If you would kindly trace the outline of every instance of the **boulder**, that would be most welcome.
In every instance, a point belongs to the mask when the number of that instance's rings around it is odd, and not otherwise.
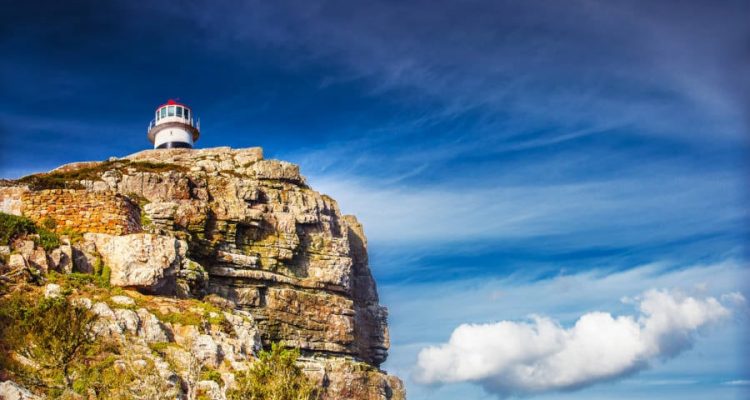
[[[96,251],[96,245],[92,242],[83,242],[72,246],[72,256],[73,270],[74,272],[89,273],[94,273],[95,267],[102,262]]]
[[[101,255],[102,261],[110,270],[110,283],[115,286],[135,288],[144,292],[156,294],[173,294],[176,289],[176,275],[182,263],[187,261],[186,255],[187,243],[172,237],[141,233],[119,236],[104,234],[88,233],[84,235],[84,241],[94,243],[97,253]]]
[[[59,285],[50,283],[45,286],[45,290],[44,294],[45,298],[53,298],[58,297],[62,295],[62,289]]]
[[[27,389],[11,381],[0,382],[0,399],[7,400],[41,400],[41,397],[35,395]]]
[[[125,306],[135,306],[136,304],[135,300],[130,297],[122,295],[118,295],[116,296],[112,296],[109,300],[118,305]]]
[[[169,336],[161,323],[156,316],[145,309],[142,308],[137,310],[137,315],[139,316],[141,324],[137,334],[142,338],[148,343],[156,343],[169,341]]]
[[[36,247],[31,253],[28,257],[28,261],[32,266],[37,268],[40,271],[44,273],[48,272],[49,268],[49,264],[46,252],[42,247]]]
[[[19,253],[23,255],[28,258],[32,255],[36,246],[33,240],[17,240],[12,244],[12,248]]]
[[[212,380],[205,380],[197,382],[196,386],[197,392],[201,399],[216,400],[223,400],[227,397],[224,396],[220,386],[218,383]]]
[[[156,202],[147,204],[143,208],[144,212],[152,219],[173,219],[178,206],[177,202]]]
[[[140,318],[136,312],[128,309],[114,309],[113,312],[115,316],[115,321],[124,332],[126,331],[131,334],[137,334],[139,330],[140,326]]]
[[[217,344],[212,336],[204,334],[205,335],[199,335],[194,338],[192,345],[192,353],[194,357],[204,364],[215,368],[218,367],[221,360],[221,355]]]
[[[59,272],[64,273],[71,273],[73,270],[73,250],[71,245],[63,245],[58,248],[50,252],[49,256],[50,268]]]
[[[261,179],[280,180],[303,184],[305,179],[300,174],[298,166],[288,162],[273,160],[264,160],[253,163],[252,170],[255,174],[256,178]]]
[[[24,255],[18,254],[11,254],[9,258],[8,265],[8,267],[12,270],[18,269],[22,269],[26,268],[26,261],[23,256]]]

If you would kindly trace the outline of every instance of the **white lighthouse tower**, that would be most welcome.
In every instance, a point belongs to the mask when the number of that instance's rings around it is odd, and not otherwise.
[[[187,106],[170,99],[164,104],[160,106],[156,109],[155,118],[149,125],[148,130],[148,138],[154,145],[154,149],[183,148],[192,148],[195,141],[198,140],[200,133],[200,121],[194,122],[194,116],[191,109]]]

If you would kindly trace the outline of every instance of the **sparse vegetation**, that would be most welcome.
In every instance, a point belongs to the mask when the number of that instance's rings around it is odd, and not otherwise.
[[[82,233],[67,226],[58,231],[60,236],[66,236],[71,244],[75,244],[80,243],[83,239],[83,233]]]
[[[141,227],[146,228],[147,228],[152,225],[152,221],[148,216],[143,210],[141,207],[140,212],[140,223]]]
[[[36,227],[34,223],[27,218],[4,213],[0,213],[0,245],[7,245],[15,239],[24,235],[36,233]]]
[[[223,331],[227,321],[222,311],[217,307],[209,303],[194,299],[183,301],[190,305],[182,309],[165,312],[159,309],[146,306],[161,322],[174,324],[198,326],[202,328],[205,324],[214,325],[218,325]]]
[[[204,365],[200,375],[200,380],[210,380],[222,385],[224,384],[220,372],[212,368]]]
[[[51,231],[47,230],[43,228],[37,228],[37,233],[39,237],[37,243],[38,244],[43,247],[46,251],[50,251],[60,246],[61,244],[58,235]]]
[[[3,359],[3,370],[11,371],[14,376],[29,386],[37,388],[53,396],[58,396],[73,390],[76,370],[81,364],[94,342],[93,327],[97,317],[83,306],[74,304],[62,297],[36,299],[27,293],[16,291],[4,297],[0,303],[0,323],[2,346],[7,355]],[[8,351],[23,357],[21,361],[9,356]]]
[[[60,241],[58,236],[48,228],[38,226],[32,221],[25,217],[17,216],[4,213],[0,213],[0,245],[8,245],[14,240],[27,235],[35,234],[39,237],[32,237],[37,244],[42,246],[45,250],[50,251],[60,246]],[[46,226],[54,223],[53,220],[48,219],[42,222]]]
[[[299,350],[291,350],[283,348],[280,344],[274,343],[269,351],[261,351],[258,358],[247,371],[238,373],[236,379],[236,388],[227,392],[227,398],[231,400],[266,400],[270,399],[297,400],[311,400],[320,398],[316,385],[307,377],[296,363],[299,356]]]
[[[17,182],[28,185],[33,190],[56,189],[85,189],[80,181],[95,181],[100,180],[103,173],[107,171],[116,171],[120,172],[125,169],[132,170],[138,172],[153,173],[157,173],[169,171],[186,171],[187,169],[183,166],[172,164],[143,161],[133,162],[129,160],[115,160],[113,161],[106,161],[66,171],[56,171],[31,175],[18,179]]]
[[[94,329],[98,317],[81,304],[62,296],[53,298],[44,298],[37,287],[21,284],[12,293],[0,298],[0,379],[11,379],[48,398],[71,399],[93,398],[111,400],[142,399],[174,399],[167,382],[161,378],[153,361],[148,358],[138,357],[123,349],[123,344],[110,338],[97,336]],[[87,287],[88,283],[78,287]]]
[[[71,273],[63,274],[53,271],[49,271],[47,275],[48,282],[60,285],[66,292],[76,290],[90,293],[107,294],[119,294],[120,288],[109,288],[109,277],[105,283],[103,276],[91,274],[75,272]]]
[[[166,350],[167,348],[177,346],[175,343],[169,342],[158,342],[156,343],[151,343],[150,342],[149,347],[152,351],[154,353],[157,355],[162,357],[166,355]]]
[[[124,351],[125,354],[119,355],[112,354],[100,360],[95,360],[81,369],[80,378],[74,382],[74,391],[79,394],[86,394],[90,398],[94,398],[102,400],[128,400],[132,399],[153,400],[170,400],[175,398],[166,382],[159,374],[154,362],[147,358],[136,358]]]
[[[171,171],[178,171],[183,172],[187,171],[187,168],[181,165],[165,163],[154,162],[146,161],[137,161],[133,162],[129,162],[126,167],[132,168],[139,172],[150,172],[155,173]],[[129,161],[127,160],[121,160],[124,161]]]

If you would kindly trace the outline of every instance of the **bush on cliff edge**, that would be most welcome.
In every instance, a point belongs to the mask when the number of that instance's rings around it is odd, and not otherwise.
[[[232,400],[317,400],[319,396],[316,386],[303,372],[296,362],[299,356],[299,350],[295,349],[291,350],[283,348],[280,344],[274,343],[270,351],[261,351],[258,358],[249,369],[238,374],[236,378],[236,387],[227,393],[227,399]]]

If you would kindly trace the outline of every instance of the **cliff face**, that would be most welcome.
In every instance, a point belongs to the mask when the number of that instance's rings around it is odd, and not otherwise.
[[[63,251],[71,261],[43,259],[41,268],[92,270],[99,259],[111,268],[111,284],[155,295],[201,298],[211,295],[221,297],[236,310],[250,315],[264,345],[274,342],[301,349],[309,373],[328,383],[328,398],[386,399],[404,397],[400,381],[376,369],[386,358],[389,345],[386,308],[379,305],[376,287],[368,265],[367,244],[362,228],[354,216],[342,216],[335,201],[310,189],[294,164],[263,159],[261,148],[241,149],[217,148],[200,150],[178,149],[144,151],[124,158],[98,163],[80,163],[63,166],[48,174],[5,183],[0,189],[0,211],[22,214],[41,223],[46,223],[62,233],[85,232],[80,242]],[[363,369],[354,367],[358,361],[371,367]]]

